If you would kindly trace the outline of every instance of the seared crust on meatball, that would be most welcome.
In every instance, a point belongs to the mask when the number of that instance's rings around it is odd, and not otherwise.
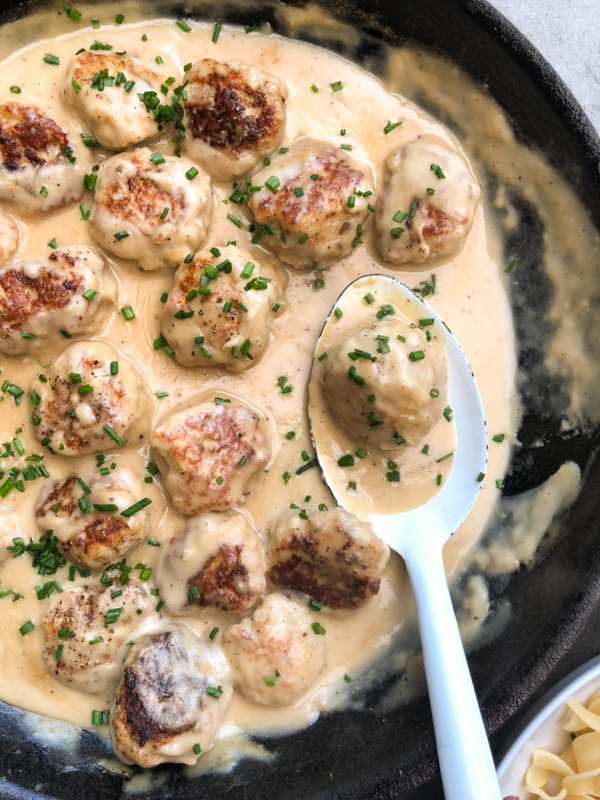
[[[115,297],[116,290],[114,282],[107,273],[103,259],[92,249],[82,244],[55,250],[48,255],[18,263],[0,270],[0,351],[10,355],[17,355],[38,350],[44,345],[64,342],[63,330],[72,335],[90,334],[99,330]]]
[[[230,403],[206,401],[169,417],[152,432],[151,442],[157,457],[165,465],[161,472],[174,506],[183,513],[193,515],[212,510],[226,510],[235,504],[243,494],[248,480],[270,459],[270,442],[266,423],[262,415],[240,400],[232,399]]]
[[[121,150],[138,143],[156,134],[157,128],[155,119],[138,95],[148,91],[157,91],[161,83],[160,76],[129,57],[111,52],[86,51],[71,58],[65,75],[64,92],[66,98],[88,127],[99,144],[110,150]],[[129,81],[135,81],[135,90],[125,90],[125,84]]]
[[[248,699],[264,705],[279,706],[292,704],[315,684],[326,666],[326,636],[317,634],[311,627],[312,617],[307,610],[278,592],[267,595],[251,617],[244,618],[240,623],[227,628],[223,637],[223,647],[234,671],[235,687]]]
[[[385,450],[393,450],[401,446],[418,446],[441,417],[446,404],[447,388],[447,371],[443,356],[435,339],[430,332],[435,332],[435,326],[424,330],[395,316],[374,323],[344,339],[330,352],[321,377],[323,393],[335,423],[354,439]],[[352,369],[355,376],[348,391],[348,374]],[[416,360],[411,359],[411,353],[422,353],[423,357]],[[386,344],[385,353],[380,346],[383,340]],[[363,353],[362,357],[356,359],[356,352]],[[376,359],[365,358],[364,353]]]
[[[50,210],[77,200],[83,195],[82,174],[89,160],[74,135],[63,128],[38,107],[24,105],[14,101],[0,105],[0,199],[9,201],[22,212],[36,212]]]
[[[291,144],[287,153],[274,156],[271,163],[253,176],[253,185],[263,187],[260,191],[250,194],[248,204],[258,226],[273,226],[276,235],[264,235],[260,242],[266,247],[275,251],[283,261],[297,268],[312,266],[315,261],[320,268],[328,267],[349,254],[361,241],[362,229],[370,214],[368,205],[373,199],[374,184],[370,167],[355,160],[339,149],[325,142],[306,138]],[[273,186],[272,177],[280,183],[273,189],[269,187],[268,180]],[[349,205],[348,198],[354,198]]]
[[[218,62],[211,59],[201,59],[185,75],[189,82],[186,88],[187,97],[184,101],[186,132],[184,146],[191,157],[198,161],[214,177],[225,179],[245,174],[279,145],[284,135],[286,119],[284,87],[277,78],[253,66],[240,62]]]
[[[156,572],[156,580],[167,611],[180,614],[208,607],[216,607],[226,611],[242,612],[252,607],[266,588],[264,550],[259,537],[242,514],[229,512],[215,512],[197,516],[188,520],[163,549],[160,562]]]
[[[36,378],[31,385],[36,409],[41,420],[34,430],[40,440],[50,437],[49,445],[54,452],[71,457],[122,446],[137,430],[138,423],[142,424],[149,407],[149,400],[141,377],[136,368],[109,345],[97,341],[72,343],[52,362],[46,372],[46,383]],[[117,363],[117,374],[111,374],[111,365]]]
[[[206,237],[210,226],[213,204],[210,179],[188,159],[162,155],[162,163],[155,163],[150,148],[138,148],[112,157],[100,166],[90,221],[92,233],[102,247],[115,256],[134,261],[145,270],[180,264],[189,253],[194,251]],[[185,176],[196,169],[196,176],[191,180]]]
[[[110,714],[110,733],[115,754],[124,762],[150,768],[164,762],[194,764],[200,752],[211,750],[216,734],[228,711],[232,693],[229,667],[220,648],[214,644],[201,641],[187,626],[172,623],[163,630],[145,635],[132,644]],[[194,749],[195,744],[200,746],[197,754]]]
[[[68,587],[51,599],[49,608],[42,622],[44,641],[43,655],[46,669],[62,683],[86,692],[102,694],[113,689],[119,678],[120,668],[127,651],[123,646],[130,634],[153,610],[155,604],[145,588],[131,579],[124,585],[116,580],[108,586],[97,583]],[[110,595],[119,590],[122,594],[113,599]],[[111,609],[112,614],[107,625],[106,616]],[[115,623],[111,622],[112,615],[118,617]],[[117,616],[115,609],[121,609]]]
[[[98,469],[84,471],[55,482],[41,492],[35,507],[36,522],[42,531],[51,529],[58,538],[58,545],[64,554],[73,561],[84,567],[94,570],[102,569],[118,560],[147,536],[151,512],[145,507],[131,516],[125,517],[120,514],[145,496],[144,484],[123,467],[102,475]]]
[[[322,512],[309,506],[306,510],[308,518],[304,519],[295,511],[288,512],[279,519],[271,531],[269,546],[269,579],[278,587],[302,592],[331,609],[357,609],[379,592],[381,573],[389,559],[389,549],[373,532],[370,524],[361,522],[353,515],[339,508]]]
[[[0,267],[4,266],[11,258],[18,248],[20,238],[18,225],[10,216],[0,213]]]
[[[187,366],[224,366],[232,372],[241,372],[257,361],[268,344],[274,305],[279,301],[280,287],[278,276],[272,268],[253,261],[250,254],[234,246],[218,248],[218,257],[207,251],[197,253],[193,261],[180,267],[175,275],[173,288],[165,305],[160,329],[175,354],[176,361]]]
[[[423,136],[398,147],[384,161],[381,192],[376,212],[376,244],[383,258],[394,264],[410,262],[421,263],[437,255],[450,256],[461,248],[472,226],[480,194],[480,189],[467,162],[461,154],[435,136]]]

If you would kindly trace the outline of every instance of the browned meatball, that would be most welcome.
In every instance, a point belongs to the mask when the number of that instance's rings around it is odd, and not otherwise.
[[[370,526],[338,507],[330,511],[319,511],[312,506],[303,510],[286,513],[272,530],[269,548],[270,566],[269,577],[276,586],[303,592],[331,609],[357,609],[379,592],[381,573],[389,559],[389,548],[373,533]]]
[[[112,255],[136,262],[142,269],[151,270],[180,264],[190,252],[194,252],[207,235],[211,220],[213,203],[210,179],[203,171],[196,169],[192,161],[182,157],[164,156],[155,164],[152,149],[141,147],[110,157],[100,166],[90,221],[92,233],[98,244]],[[194,169],[195,178],[189,178]]]
[[[63,683],[86,692],[101,694],[113,688],[118,679],[119,668],[125,657],[124,644],[132,631],[154,608],[155,604],[150,596],[141,585],[131,580],[124,587],[116,580],[108,586],[99,583],[69,587],[54,597],[43,621],[44,646],[43,655],[47,670]],[[111,597],[116,592],[121,592],[117,597]]]
[[[275,592],[267,595],[250,617],[246,616],[241,622],[227,628],[223,637],[223,646],[233,668],[236,688],[251,701],[269,706],[280,706],[292,704],[312,687],[325,669],[327,658],[326,636],[319,634],[311,627],[313,619],[308,609],[279,593]]]
[[[49,210],[79,199],[83,193],[82,175],[89,162],[85,149],[73,134],[64,129],[38,107],[9,102],[0,106],[0,199],[9,201],[24,212],[31,212]]]
[[[123,516],[122,512],[130,508],[146,494],[144,484],[125,469],[111,470],[108,475],[103,475],[94,468],[55,482],[42,492],[36,504],[36,522],[42,531],[52,529],[58,538],[58,545],[68,558],[90,569],[101,569],[116,561],[143,540],[147,534],[150,520],[150,509],[146,506],[130,516]]]
[[[280,143],[284,134],[286,118],[284,88],[275,77],[253,66],[240,62],[218,62],[211,59],[202,59],[194,64],[186,76],[189,82],[186,88],[187,98],[183,103],[186,114],[186,137],[183,142],[187,152],[215,177],[223,179],[248,173],[262,158],[272,152]]]
[[[198,252],[189,264],[182,264],[175,275],[174,284],[164,308],[161,330],[175,353],[175,360],[186,366],[210,366],[221,365],[233,372],[241,372],[257,361],[269,343],[271,321],[274,315],[273,307],[279,299],[279,282],[277,272],[270,266],[256,262],[250,254],[233,246],[217,248],[218,256],[208,252]]]
[[[216,734],[227,713],[232,693],[229,667],[220,648],[210,642],[204,642],[186,626],[172,623],[163,630],[146,635],[133,643],[126,661],[123,674],[110,715],[111,737],[115,753],[123,761],[149,767],[165,762],[194,764],[199,754],[211,749]]]
[[[367,207],[371,204],[374,187],[371,168],[352,158],[343,151],[325,142],[306,138],[293,143],[285,153],[274,156],[269,164],[253,176],[253,184],[263,188],[250,194],[248,204],[258,226],[268,226],[272,234],[263,236],[260,243],[275,251],[282,260],[298,268],[311,266],[316,262],[320,268],[330,267],[338,260],[349,255],[362,241],[362,228],[371,213]]]
[[[142,378],[136,368],[109,345],[96,341],[71,343],[48,367],[44,382],[38,377],[32,383],[32,391],[38,399],[36,406],[41,421],[35,428],[36,435],[42,440],[49,435],[53,451],[66,456],[74,456],[124,446],[128,437],[138,433],[145,420],[149,402]]]
[[[55,250],[41,257],[20,262],[0,270],[0,351],[10,355],[18,355],[38,350],[45,345],[65,342],[60,330],[65,330],[71,335],[96,333],[103,324],[108,310],[115,297],[115,285],[107,273],[104,261],[95,251],[84,245],[75,245]]]
[[[422,136],[398,147],[387,156],[383,167],[382,187],[376,213],[376,243],[383,258],[393,264],[420,263],[439,255],[450,256],[461,248],[472,227],[480,195],[480,189],[468,163],[460,153],[435,136]]]
[[[166,464],[161,471],[174,506],[183,513],[193,515],[212,510],[225,510],[233,506],[242,495],[249,480],[270,458],[270,445],[265,419],[242,401],[231,399],[230,402],[206,401],[169,417],[153,431],[151,442],[158,458]]]
[[[266,587],[263,545],[256,532],[241,513],[215,512],[200,515],[189,519],[163,550],[161,561],[156,572],[156,580],[167,609],[174,613],[183,613],[207,607],[217,607],[227,611],[245,611],[253,606]]]
[[[150,90],[158,91],[161,80],[158,74],[146,68],[126,55],[118,55],[114,52],[102,52],[86,51],[74,57],[69,64],[65,75],[64,92],[67,99],[90,128],[95,138],[102,146],[112,150],[121,150],[138,143],[156,134],[157,126],[154,116],[146,107],[139,95]],[[129,81],[135,81],[135,87],[128,91],[125,87]],[[125,78],[117,84],[116,79],[120,73]]]

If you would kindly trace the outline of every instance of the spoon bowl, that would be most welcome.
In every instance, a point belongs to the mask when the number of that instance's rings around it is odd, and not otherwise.
[[[474,375],[457,341],[433,308],[397,279],[386,275],[369,275],[360,278],[349,285],[339,297],[326,321],[316,346],[309,388],[308,406],[313,442],[325,480],[339,505],[352,511],[346,484],[340,478],[339,461],[322,455],[330,450],[327,430],[335,430],[335,420],[330,417],[324,425],[320,388],[324,356],[332,341],[332,325],[347,311],[373,314],[359,305],[362,300],[371,305],[377,300],[395,308],[394,313],[417,326],[420,319],[434,320],[431,329],[445,357],[448,379],[449,406],[445,409],[446,418],[454,422],[456,439],[449,473],[437,491],[424,503],[408,510],[392,511],[377,504],[358,515],[371,523],[376,534],[404,558],[415,597],[430,700],[441,772],[446,800],[499,800],[500,796],[494,765],[451,602],[442,560],[442,546],[466,518],[479,493],[487,462],[487,436],[484,412]],[[398,458],[402,472],[402,457],[400,449]]]

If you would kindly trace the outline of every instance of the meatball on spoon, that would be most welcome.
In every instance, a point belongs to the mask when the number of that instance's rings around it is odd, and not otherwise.
[[[376,428],[402,417],[402,409],[393,409],[392,400],[399,393],[385,392],[386,381],[391,377],[385,373],[386,355],[402,345],[406,336],[377,335],[379,321],[400,317],[401,310],[416,306],[415,327],[438,331],[446,363],[448,390],[456,436],[449,474],[430,499],[418,507],[399,513],[365,513],[378,536],[404,558],[416,600],[427,681],[446,800],[473,798],[500,799],[494,765],[451,602],[442,559],[442,547],[467,516],[478,495],[487,460],[487,440],[484,413],[476,381],[460,346],[434,310],[397,279],[383,275],[361,277],[342,292],[326,321],[315,350],[308,397],[311,432],[323,474],[339,505],[352,511],[345,467],[352,465],[354,454],[334,451],[335,458],[330,458],[331,440],[348,404],[353,402],[357,438],[365,428]],[[328,424],[323,424],[328,415],[320,388],[327,382],[325,366],[333,357],[331,330],[344,317],[354,320],[362,313],[371,315],[360,333],[371,328],[374,345],[371,352],[348,345],[348,369],[339,385],[337,405],[332,405]],[[401,461],[403,448],[411,444],[400,428],[390,434],[396,437],[399,455],[391,455]],[[417,363],[425,358],[424,349],[405,353],[408,361]],[[379,365],[380,386],[369,385],[370,368]],[[365,393],[366,408],[347,399],[356,391]],[[423,412],[413,393],[410,398],[413,419]],[[427,395],[438,396],[445,388],[427,386]],[[389,450],[380,450],[379,455],[389,459]],[[357,330],[346,341],[355,342]]]

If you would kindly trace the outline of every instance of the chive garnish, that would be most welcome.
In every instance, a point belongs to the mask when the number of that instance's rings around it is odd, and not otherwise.
[[[129,517],[133,515],[153,502],[148,498],[143,498],[143,499],[135,503],[120,514],[122,515],[120,516]]]
[[[125,443],[112,428],[110,425],[106,424],[103,427],[104,431],[114,440],[119,447],[124,447]]]

